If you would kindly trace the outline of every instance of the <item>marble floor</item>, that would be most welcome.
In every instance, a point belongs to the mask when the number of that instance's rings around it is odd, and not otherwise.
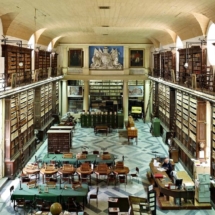
[[[99,133],[95,135],[92,128],[81,128],[79,123],[74,130],[73,145],[72,152],[76,153],[82,151],[82,147],[86,146],[89,153],[95,150],[103,151],[104,149],[117,156],[116,160],[122,160],[122,156],[124,156],[124,165],[129,167],[131,173],[135,172],[135,168],[139,166],[140,172],[139,176],[140,182],[136,180],[131,180],[129,176],[127,186],[122,185],[118,186],[111,185],[107,186],[106,182],[99,182],[99,193],[98,197],[99,201],[98,208],[95,200],[91,200],[91,205],[87,205],[85,208],[86,213],[90,215],[103,215],[108,214],[108,202],[107,204],[108,197],[112,196],[125,197],[129,195],[133,195],[143,197],[147,197],[146,189],[149,184],[146,175],[149,165],[150,160],[155,156],[155,150],[158,156],[168,156],[168,147],[162,141],[162,137],[152,137],[149,131],[150,129],[150,124],[144,123],[140,120],[135,122],[135,124],[138,129],[138,143],[137,145],[134,139],[128,142],[125,129],[114,130],[106,136],[106,133]],[[17,177],[16,179],[7,181],[0,191],[0,214],[5,215],[16,214],[13,210],[11,202],[9,189],[11,185],[18,186],[19,180]],[[157,206],[157,215],[171,215],[176,214],[185,215],[214,215],[215,213],[214,209],[208,210],[161,210]],[[33,162],[36,155],[40,160],[47,152],[47,140],[40,147],[36,153],[29,162]],[[95,175],[92,178],[92,184],[90,187],[90,193],[95,193],[97,184],[96,186]],[[176,165],[176,170],[182,170],[183,168],[178,162]]]

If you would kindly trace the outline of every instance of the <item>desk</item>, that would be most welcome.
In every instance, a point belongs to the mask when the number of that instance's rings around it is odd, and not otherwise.
[[[26,167],[23,169],[23,173],[27,175],[36,175],[36,178],[39,178],[40,173],[40,169],[38,168],[33,169],[31,168]]]
[[[59,202],[63,203],[65,199],[66,199],[70,196],[73,197],[77,197],[76,200],[79,201],[83,201],[83,205],[86,201],[86,200],[89,190],[89,188],[87,184],[82,184],[82,187],[75,190],[74,191],[68,183],[67,187],[69,188],[65,189],[60,189],[60,187],[57,183],[56,188],[49,188],[49,192],[47,193],[44,192],[44,186],[46,185],[40,185],[41,189],[41,193],[38,192],[38,188],[31,188],[30,190],[26,184],[22,184],[22,191],[21,189],[20,191],[18,186],[14,191],[11,196],[11,200],[15,200],[19,198],[23,198],[26,200],[33,200],[38,197],[39,198],[49,201],[54,202]]]
[[[69,163],[70,164],[76,165],[77,164],[77,160],[75,155],[74,154],[73,158],[63,158],[63,154],[47,154],[43,157],[42,162],[43,163],[50,163],[51,160],[55,160],[58,164],[62,166],[64,161]]]
[[[149,165],[151,170],[152,175],[151,176],[154,180],[159,189],[160,193],[162,193],[168,197],[171,196],[175,199],[180,199],[179,205],[180,203],[181,205],[181,198],[187,199],[191,199],[193,204],[194,204],[194,202],[195,190],[191,191],[188,191],[184,189],[179,190],[175,189],[172,189],[172,190],[164,186],[167,185],[169,183],[171,183],[171,179],[168,176],[165,171],[163,172],[162,172],[158,170],[157,171],[157,167],[154,167],[153,162],[154,159],[153,158]],[[154,175],[155,173],[159,173],[163,175],[165,177],[163,178],[155,178]]]
[[[44,179],[46,175],[53,175],[57,173],[58,171],[58,169],[50,170],[46,170],[45,168],[41,168],[40,173],[41,173],[43,178],[42,179],[44,184]]]
[[[99,131],[106,131],[106,137],[109,130],[109,127],[105,125],[98,125],[94,127],[94,131],[96,135],[98,132]]]
[[[110,159],[102,159],[101,155],[97,155],[95,163],[97,164],[101,163],[112,164],[113,166],[114,162],[115,159],[113,154],[110,154]]]
[[[128,212],[129,210],[129,202],[128,198],[124,197],[109,197],[108,205],[108,209],[109,215],[116,215],[119,213],[117,212],[111,212],[110,213],[109,208],[119,208],[119,211],[122,212]],[[110,201],[113,199],[117,199],[117,202]]]
[[[94,164],[96,160],[97,156],[98,155],[92,154],[87,154],[85,159],[77,159],[77,164],[78,166],[83,163],[88,162],[92,164]]]

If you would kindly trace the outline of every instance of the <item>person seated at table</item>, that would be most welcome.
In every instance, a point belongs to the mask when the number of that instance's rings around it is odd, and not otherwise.
[[[171,177],[171,173],[173,169],[173,168],[170,162],[169,158],[165,158],[164,162],[163,162],[162,166],[166,171],[167,174],[171,179],[172,175]]]

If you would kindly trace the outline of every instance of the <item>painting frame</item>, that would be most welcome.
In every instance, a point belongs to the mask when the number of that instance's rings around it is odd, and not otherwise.
[[[144,68],[145,60],[144,61],[145,55],[145,49],[144,49],[140,48],[142,49],[129,49],[129,67],[132,68]]]
[[[80,48],[74,49],[72,48],[68,50],[68,67],[82,68],[83,66],[83,50]]]

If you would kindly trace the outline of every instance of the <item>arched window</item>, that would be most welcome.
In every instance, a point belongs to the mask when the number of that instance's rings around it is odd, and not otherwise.
[[[209,28],[208,30],[207,39],[207,51],[209,63],[212,65],[215,65],[215,46],[212,44],[215,43],[215,24],[213,23],[212,23]]]

